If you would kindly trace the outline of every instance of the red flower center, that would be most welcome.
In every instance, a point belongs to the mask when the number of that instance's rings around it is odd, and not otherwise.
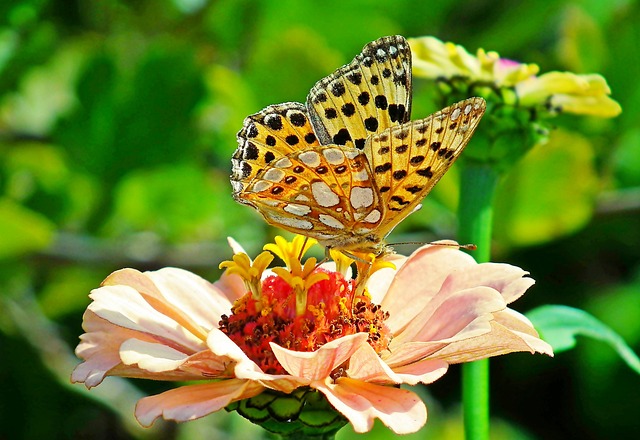
[[[388,313],[383,311],[379,305],[373,304],[368,296],[355,294],[356,289],[353,280],[345,280],[341,274],[319,268],[315,270],[328,274],[329,279],[315,282],[307,291],[307,306],[304,314],[296,314],[296,297],[294,289],[283,279],[275,275],[267,277],[262,283],[260,299],[254,299],[250,292],[235,302],[230,316],[223,315],[220,324],[220,329],[232,339],[266,374],[287,374],[272,353],[269,343],[273,342],[287,349],[307,352],[316,350],[323,345],[335,339],[360,332],[365,332],[369,334],[368,342],[378,353],[386,349],[390,341],[390,333],[384,322],[388,317]]]

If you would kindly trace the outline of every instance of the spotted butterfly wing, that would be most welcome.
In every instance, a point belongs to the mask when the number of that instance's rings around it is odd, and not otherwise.
[[[356,149],[332,145],[301,150],[276,160],[258,173],[256,177],[247,187],[242,196],[262,213],[268,223],[291,231],[313,237],[327,246],[345,248],[344,241],[360,242],[361,238],[379,225],[382,219],[382,209],[370,168],[364,153]]]
[[[350,146],[356,145],[361,149],[367,136],[409,119],[411,103],[411,55],[408,43],[401,35],[381,38],[366,45],[353,61],[317,83],[310,92],[305,105],[294,102],[268,106],[260,112],[246,118],[237,136],[238,146],[232,158],[232,171],[231,180],[234,198],[241,203],[251,204],[241,195],[249,182],[272,161],[295,151],[317,145],[336,144]]]
[[[364,150],[374,178],[384,211],[383,219],[376,232],[380,240],[387,236],[395,226],[418,208],[420,203],[460,155],[472,136],[486,108],[486,102],[481,98],[470,98],[443,109],[422,120],[413,121],[392,127],[367,139]]]
[[[352,62],[316,84],[309,94],[306,104],[288,103],[270,106],[246,119],[238,135],[238,147],[233,156],[231,179],[234,199],[257,209],[270,224],[317,239],[323,245],[353,252],[385,252],[384,239],[398,223],[418,208],[420,203],[465,147],[484,112],[485,104],[481,98],[472,98],[442,110],[423,120],[408,122],[411,105],[411,52],[404,37],[385,37],[368,44]]]
[[[362,149],[368,136],[409,120],[411,108],[411,53],[409,45],[403,36],[388,36],[367,44],[351,63],[340,68],[333,74],[317,82],[311,90],[307,99],[307,107],[313,126],[321,144],[335,144]]]
[[[237,135],[238,147],[232,157],[232,169],[231,180],[234,198],[241,203],[248,203],[241,195],[248,183],[252,181],[261,170],[268,166],[271,162],[301,149],[320,145],[312,128],[305,106],[300,103],[291,102],[269,106],[260,112],[246,118],[242,128]]]

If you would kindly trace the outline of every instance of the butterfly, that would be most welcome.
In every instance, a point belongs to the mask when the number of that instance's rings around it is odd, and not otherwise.
[[[304,103],[289,102],[270,106],[246,118],[237,136],[238,147],[233,155],[231,180],[235,201],[254,207],[270,225],[313,238],[328,249],[332,248],[348,253],[373,253],[378,255],[389,251],[384,239],[404,218],[421,207],[420,203],[465,148],[485,111],[486,103],[482,98],[466,99],[420,120],[410,121],[412,85],[410,46],[402,36],[388,36],[369,43],[351,62],[315,84]]]

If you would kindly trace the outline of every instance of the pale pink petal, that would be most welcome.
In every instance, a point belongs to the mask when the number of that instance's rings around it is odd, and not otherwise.
[[[228,378],[233,377],[233,364],[229,358],[216,355],[209,350],[206,350],[192,355],[180,365],[180,370],[206,379],[219,378]]]
[[[223,290],[191,272],[176,268],[164,268],[159,270],[142,273],[132,269],[125,269],[113,273],[104,281],[102,285],[125,285],[133,287],[144,296],[148,296],[158,301],[148,299],[149,303],[160,312],[170,317],[199,337],[204,340],[209,330],[217,325],[222,314],[229,314],[232,303]]]
[[[439,291],[446,278],[450,275],[452,271],[468,267],[476,264],[472,257],[457,249],[444,246],[432,245],[427,245],[414,252],[396,274],[387,294],[381,303],[382,308],[390,313],[390,317],[386,322],[394,335],[403,329],[431,300]]]
[[[426,359],[420,361],[394,368],[394,372],[401,378],[403,383],[410,385],[414,385],[418,383],[429,384],[434,382],[441,377],[447,372],[449,364],[443,360],[437,359]]]
[[[234,254],[238,254],[242,253],[246,254],[246,252],[242,245],[239,244],[235,239],[231,237],[227,237],[227,242],[231,248]]]
[[[491,313],[505,309],[506,305],[501,295],[493,289],[486,287],[477,287],[452,293],[442,292],[435,296],[432,300],[403,331],[395,335],[390,347],[393,353],[393,348],[407,342],[416,341],[442,341],[453,337],[473,322],[482,329],[482,317],[487,324],[493,317]],[[488,324],[484,329],[489,330]]]
[[[382,257],[383,261],[389,262],[394,264],[395,268],[387,268],[379,269],[371,275],[367,283],[367,290],[371,297],[371,301],[375,304],[380,304],[388,292],[390,286],[398,270],[404,265],[407,260],[407,257],[397,254],[389,254]]]
[[[440,359],[450,363],[455,363],[468,362],[489,357],[520,351],[527,351],[532,353],[538,351],[548,354],[552,354],[551,348],[541,340],[533,341],[531,336],[515,332],[494,321],[491,324],[491,332],[484,335],[452,343],[448,345],[440,351],[432,355],[432,358]]]
[[[314,382],[311,386],[322,392],[327,398],[331,405],[348,419],[356,432],[361,433],[371,430],[375,418],[379,418],[382,422],[397,434],[406,434],[416,432],[427,422],[427,411],[425,405],[417,395],[410,391],[389,386],[383,386],[344,377],[336,380],[336,383],[331,383],[331,379]]]
[[[209,334],[207,340],[207,345],[214,355],[224,359],[228,359],[229,363],[234,362],[237,364],[235,368],[237,369],[241,366],[247,369],[260,371],[259,367],[247,357],[245,353],[223,332],[217,329],[213,329]]]
[[[356,351],[355,351],[349,360],[349,367],[347,370],[347,376],[351,378],[369,382],[374,382],[384,384],[397,384],[402,383],[402,379],[396,375],[394,371],[386,364],[369,344],[364,344]]]
[[[154,338],[147,334],[118,326],[98,316],[88,309],[83,316],[83,328],[87,332],[80,337],[81,341],[75,351],[77,356],[85,361],[74,369],[71,378],[72,383],[83,382],[89,388],[99,385],[107,374],[116,376],[131,377],[147,377],[149,373],[134,367],[125,366],[121,362],[119,351],[122,343],[132,338],[136,338],[149,342],[155,342]],[[179,375],[175,375],[174,380],[179,380]]]
[[[120,346],[124,341],[133,337],[144,337],[142,333],[114,325],[108,321],[99,317],[90,310],[86,310],[83,319],[83,327],[87,333],[83,334],[80,338],[80,342],[75,351],[77,356],[85,360],[74,369],[71,378],[72,383],[83,382],[89,388],[99,385],[106,375],[110,371],[121,363],[119,352]]]
[[[366,341],[369,336],[365,333],[358,333],[336,339],[324,345],[314,352],[301,352],[289,350],[272,343],[270,345],[274,354],[279,362],[286,371],[293,376],[304,378],[310,381],[322,379],[329,376],[332,370],[339,366],[349,359],[356,350],[363,345],[368,345]]]
[[[138,367],[151,373],[161,373],[178,369],[188,357],[188,355],[163,344],[147,342],[132,338],[124,342],[120,348],[120,358],[125,365],[137,365]]]
[[[410,363],[411,364],[391,368],[376,354],[372,347],[367,344],[354,353],[349,362],[349,368],[347,372],[348,377],[368,382],[373,382],[381,384],[403,383],[414,385],[420,382],[425,383],[432,383],[446,373],[448,365],[445,361],[429,359]]]
[[[477,286],[485,286],[490,287],[500,292],[508,304],[519,298],[530,287],[536,282],[532,278],[525,277],[529,273],[516,266],[500,263],[484,263],[467,267],[463,270],[454,272],[449,276],[444,284],[443,289],[452,291],[466,289]]]
[[[514,310],[508,308],[505,310],[494,314],[495,320],[498,323],[502,325],[521,338],[530,348],[532,352],[538,352],[553,356],[553,349],[549,344],[539,338],[539,335],[528,318]]]
[[[476,337],[490,332],[491,328],[489,316],[481,316],[472,321],[453,336],[439,340],[425,342],[413,341],[390,346],[390,352],[385,352],[382,358],[394,371],[398,371],[402,367],[430,357],[435,353],[452,343]]]
[[[138,291],[131,287],[123,285],[109,285],[93,290],[90,296],[94,301],[87,308],[102,318],[111,322],[116,325],[148,334],[163,340],[177,348],[181,347],[192,352],[200,351],[206,347],[203,341],[187,330],[173,319],[160,312],[149,304]]]
[[[213,329],[207,340],[207,343],[213,353],[220,358],[224,358],[228,359],[229,364],[236,363],[233,366],[233,372],[236,378],[249,380],[258,382],[268,388],[288,393],[301,386],[308,385],[309,381],[288,375],[272,375],[264,373],[257,364],[247,357],[245,353],[225,334],[217,329]]]
[[[145,427],[150,427],[157,418],[162,417],[167,420],[184,421],[192,420],[202,417],[225,407],[232,402],[252,397],[261,393],[265,389],[258,384],[250,381],[235,379],[230,379],[217,382],[212,382],[203,384],[184,386],[154,396],[146,397],[138,401],[135,411],[136,418]]]
[[[229,304],[233,304],[238,299],[245,295],[247,291],[246,285],[240,276],[236,274],[229,274],[228,271],[224,271],[219,280],[213,283],[213,286],[222,294],[226,297]],[[229,311],[223,313],[228,315]],[[216,326],[219,320],[216,322]]]
[[[195,274],[181,269],[171,268],[165,268],[157,271],[146,273],[154,282],[167,302],[180,310],[183,315],[207,331],[217,326],[222,314],[229,314],[233,303],[227,298],[226,293],[222,291],[215,285]]]
[[[337,272],[337,266],[335,262],[333,261],[328,261],[319,265],[319,268],[329,272]],[[344,278],[348,280],[353,278],[353,272],[351,267],[349,266],[343,274]]]
[[[430,342],[408,342],[391,347],[391,350],[382,354],[382,358],[386,364],[390,366],[395,371],[402,366],[417,362],[431,355],[446,346],[449,342],[434,341]]]

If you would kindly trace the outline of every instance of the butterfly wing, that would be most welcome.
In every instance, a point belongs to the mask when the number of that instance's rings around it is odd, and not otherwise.
[[[413,121],[392,127],[367,139],[364,152],[370,165],[385,214],[377,233],[383,238],[407,216],[417,209],[422,200],[457,159],[469,141],[485,111],[486,104],[483,98],[470,98],[439,111],[422,120]]]
[[[314,147],[295,152],[274,161],[261,171],[241,195],[262,214],[268,223],[290,231],[315,238],[324,246],[343,248],[349,244],[362,241],[362,236],[377,228],[382,220],[382,214],[379,197],[375,190],[370,170],[364,153],[358,150],[332,145],[319,147]]]
[[[242,128],[237,135],[238,147],[232,157],[232,169],[231,180],[234,198],[241,203],[246,203],[240,195],[245,188],[256,176],[260,171],[264,169],[272,162],[297,150],[320,145],[310,123],[305,106],[301,103],[289,102],[281,104],[268,106],[260,112],[245,118]]]
[[[350,64],[344,66],[329,76],[317,82],[310,92],[307,101],[307,107],[313,126],[321,144],[333,144],[362,149],[368,136],[409,120],[411,108],[411,54],[408,42],[401,36],[389,36],[377,40],[366,45]]]

